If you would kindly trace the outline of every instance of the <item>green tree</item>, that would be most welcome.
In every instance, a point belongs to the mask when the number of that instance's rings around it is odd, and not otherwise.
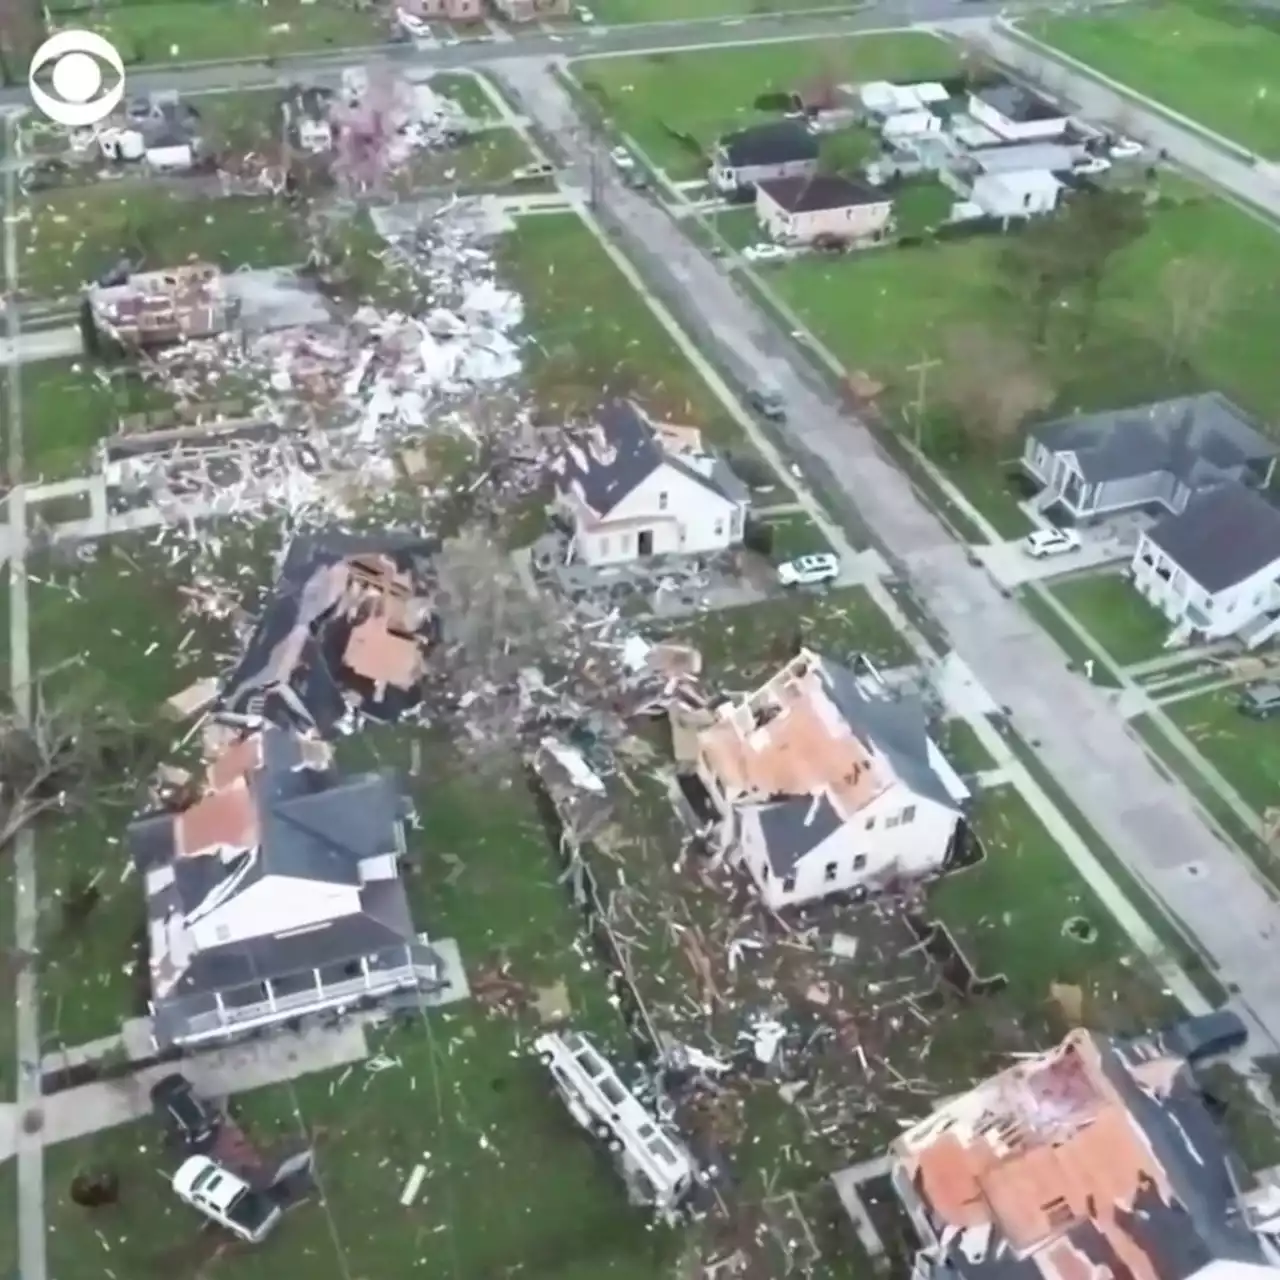
[[[874,155],[876,150],[876,139],[865,129],[854,127],[823,136],[820,143],[819,156],[819,168],[824,173],[848,176],[858,173]]]

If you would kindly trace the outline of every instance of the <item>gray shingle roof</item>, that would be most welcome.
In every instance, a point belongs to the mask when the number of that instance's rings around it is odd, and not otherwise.
[[[834,175],[815,175],[810,177],[777,179],[760,183],[758,189],[763,191],[783,209],[790,213],[802,213],[889,203],[892,198],[887,192]]]
[[[1093,483],[1164,472],[1194,488],[1239,476],[1248,464],[1265,464],[1279,453],[1275,444],[1260,433],[1247,414],[1222,394],[1212,392],[1095,414],[1082,415],[1041,425],[1031,430],[1030,437],[1057,453],[1074,453],[1085,481]]]
[[[1184,513],[1167,517],[1148,531],[1148,538],[1204,590],[1213,593],[1238,584],[1280,559],[1280,509],[1256,492],[1240,484],[1229,483],[1194,498]]]
[[[759,806],[758,816],[767,857],[775,874],[784,878],[792,873],[799,861],[841,827],[842,821],[827,795],[789,797]]]
[[[817,160],[819,155],[819,142],[804,126],[790,121],[781,121],[754,126],[724,136],[718,141],[729,166],[735,168],[767,166]]]

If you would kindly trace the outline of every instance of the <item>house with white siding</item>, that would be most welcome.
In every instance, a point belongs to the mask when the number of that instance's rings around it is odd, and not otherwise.
[[[1066,112],[1056,104],[1023,87],[1003,82],[969,93],[968,115],[1003,140],[1011,142],[1027,142],[1058,138],[1067,131],[1068,119]]]
[[[775,241],[806,244],[826,240],[855,244],[878,241],[886,233],[893,208],[892,198],[885,192],[838,176],[816,175],[811,177],[782,179],[758,183],[756,187],[756,212],[764,230]]]
[[[625,564],[656,556],[710,554],[741,544],[751,493],[719,453],[706,447],[697,428],[652,421],[634,401],[617,399],[600,408],[589,428],[577,434],[551,461],[550,470],[557,489],[555,510],[572,528],[571,558],[593,566]]]
[[[719,854],[748,873],[763,903],[772,909],[813,902],[827,895],[937,874],[957,855],[961,844],[965,804],[971,794],[929,735],[920,701],[890,694],[869,666],[863,674],[804,649],[756,692],[718,708],[714,721],[698,733],[696,775],[719,816],[714,836]]]

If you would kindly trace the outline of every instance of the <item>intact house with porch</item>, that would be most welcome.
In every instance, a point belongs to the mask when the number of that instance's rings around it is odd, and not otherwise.
[[[1077,1028],[1052,1050],[1019,1061],[965,1093],[947,1099],[892,1142],[889,1177],[919,1241],[911,1280],[1066,1280],[1071,1277],[1137,1280],[1278,1280],[1280,1264],[1280,1198],[1270,1181],[1252,1182],[1187,1062],[1171,1052],[1159,1036],[1120,1040]]]
[[[1280,510],[1258,492],[1231,481],[1193,499],[1182,513],[1170,515],[1142,533],[1131,566],[1134,587],[1169,620],[1172,628],[1168,643],[1207,642],[1236,635],[1247,648],[1256,648],[1280,632]]]
[[[1056,507],[1074,523],[1149,507],[1177,514],[1185,510],[1192,497],[1231,481],[1259,489],[1270,484],[1278,451],[1243,410],[1219,393],[1211,392],[1100,413],[1081,415],[1036,426],[1028,433],[1020,461],[1024,472],[1042,487],[1033,504],[1040,513]]]
[[[591,426],[566,445],[548,464],[557,488],[554,511],[571,532],[570,558],[592,566],[627,564],[654,556],[712,554],[742,543],[751,493],[720,454],[705,447],[697,428],[652,421],[633,400],[616,400],[603,405]]]
[[[723,136],[715,146],[709,177],[712,184],[722,193],[753,189],[762,181],[807,177],[817,174],[819,155],[819,140],[802,124],[789,119],[754,126]]]
[[[211,761],[201,794],[183,808],[144,815],[129,827],[129,842],[146,894],[153,1041],[160,1050],[220,1042],[327,1011],[365,1007],[402,992],[439,991],[446,983],[438,956],[413,929],[400,864],[408,806],[390,773],[371,773],[345,778],[336,772],[328,744],[271,727],[232,743]]]
[[[884,191],[837,176],[816,175],[811,177],[779,179],[761,182],[756,185],[756,213],[765,232],[775,241],[805,244],[823,241],[855,244],[877,242],[886,234],[893,209],[892,198]]]
[[[756,692],[718,708],[713,721],[698,733],[696,775],[715,815],[713,840],[719,856],[747,871],[762,902],[772,909],[813,902],[831,894],[882,886],[898,878],[928,877],[945,869],[962,851],[969,791],[930,737],[920,701],[891,695],[869,665],[861,673],[804,649]]]

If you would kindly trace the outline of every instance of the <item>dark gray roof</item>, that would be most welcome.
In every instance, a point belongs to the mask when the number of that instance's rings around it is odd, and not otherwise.
[[[829,695],[863,745],[871,752],[885,757],[895,773],[913,793],[951,808],[959,808],[944,782],[930,762],[927,720],[922,703],[918,698],[903,696],[877,696],[864,692],[852,670],[825,658],[821,662],[821,676]]]
[[[1212,392],[1051,422],[1031,429],[1031,437],[1056,453],[1074,453],[1085,481],[1093,483],[1159,473],[1167,473],[1194,489],[1235,477],[1248,465],[1265,463],[1277,456],[1277,446],[1261,434],[1247,414],[1222,394]]]
[[[829,175],[815,175],[810,177],[777,179],[761,182],[757,189],[763,191],[788,213],[801,213],[889,203],[892,197],[884,191],[837,176]]]
[[[1104,1073],[1123,1098],[1171,1187],[1171,1204],[1163,1199],[1154,1185],[1141,1188],[1130,1205],[1114,1207],[1116,1225],[1150,1260],[1157,1280],[1187,1280],[1204,1265],[1216,1260],[1263,1264],[1267,1262],[1259,1239],[1245,1224],[1236,1206],[1236,1189],[1240,1168],[1222,1129],[1205,1106],[1191,1071],[1184,1067],[1166,1096],[1141,1087],[1126,1066],[1154,1053],[1152,1048],[1096,1036]],[[980,1253],[975,1253],[972,1234],[948,1233],[932,1274],[966,1280],[1045,1280],[1035,1252],[1019,1259],[999,1229],[990,1232]],[[1096,1217],[1072,1226],[1063,1236],[1076,1250],[1113,1276],[1132,1275]]]
[[[973,96],[1013,123],[1027,123],[1065,118],[1067,113],[1064,109],[1022,87],[1010,84],[999,84],[978,90]]]
[[[635,403],[622,399],[608,402],[596,413],[595,423],[608,449],[602,453],[585,436],[558,454],[552,466],[562,485],[577,483],[589,508],[604,517],[663,465],[670,466],[712,492],[733,502],[745,501],[747,491],[722,458],[714,454],[711,476],[705,475],[679,457],[666,451],[652,425]],[[731,489],[725,482],[731,479]]]
[[[777,165],[805,161],[816,161],[819,154],[818,140],[803,125],[790,121],[780,121],[755,126],[723,136],[719,141],[728,165],[734,168]]]
[[[842,820],[828,797],[824,794],[816,797],[806,796],[788,797],[759,806],[757,811],[767,857],[775,874],[783,877],[791,875],[798,861],[842,827]]]
[[[1280,510],[1258,493],[1240,484],[1230,483],[1194,497],[1185,512],[1167,517],[1150,529],[1147,536],[1196,583],[1211,594],[1241,582],[1280,559]]]

